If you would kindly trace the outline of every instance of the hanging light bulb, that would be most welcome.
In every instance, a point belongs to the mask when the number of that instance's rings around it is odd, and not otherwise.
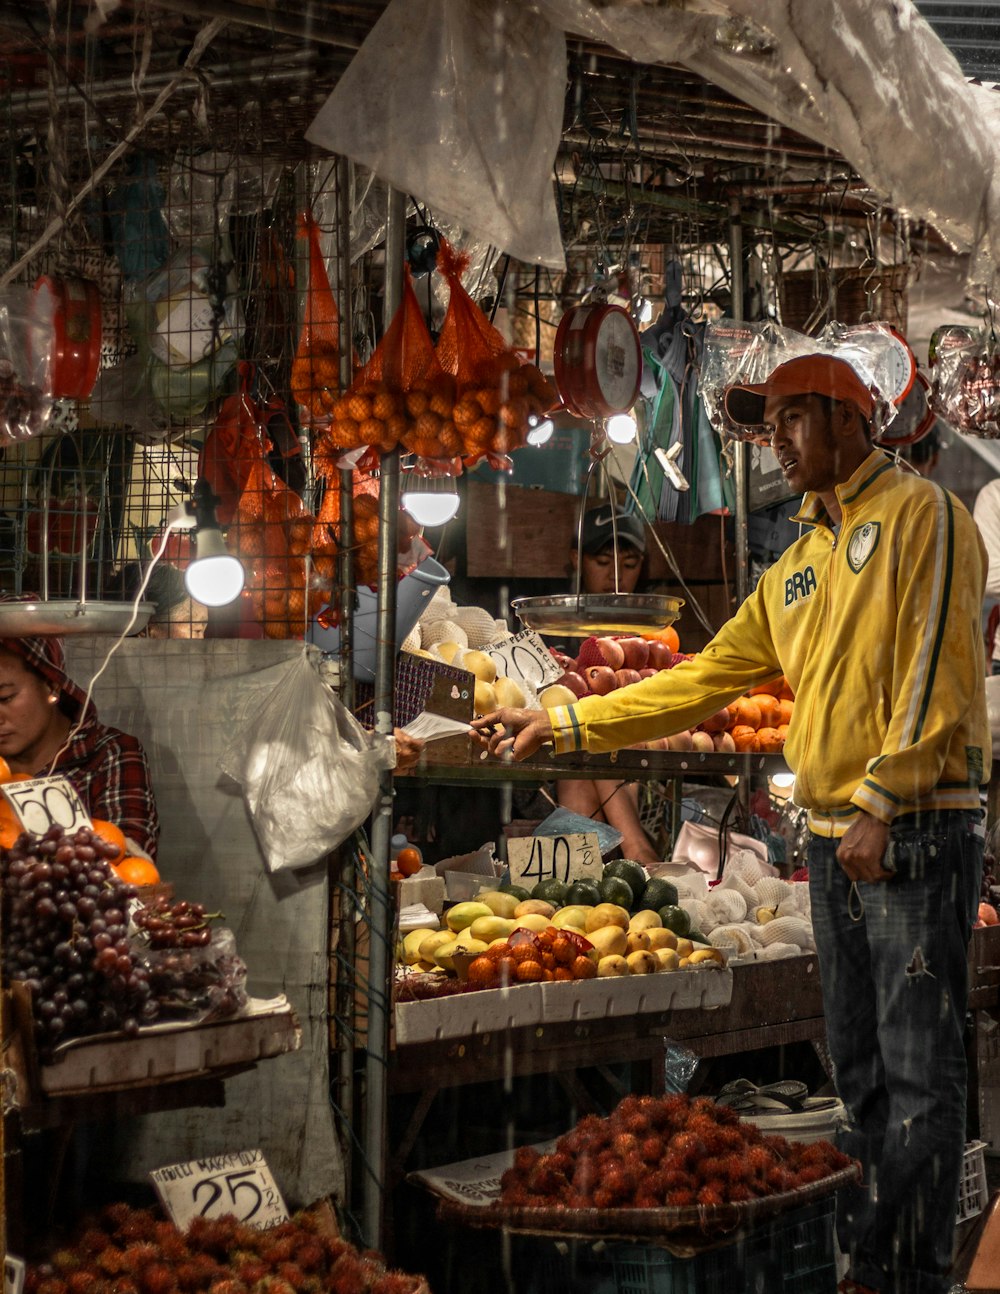
[[[786,789],[790,788],[794,785],[795,779],[794,774],[790,773],[778,773],[772,775],[770,780],[775,787]]]
[[[208,607],[221,607],[231,602],[241,593],[245,579],[245,572],[239,560],[228,551],[216,518],[215,508],[219,501],[206,479],[200,477],[195,484],[191,501],[182,506],[189,525],[185,527],[182,521],[178,528],[194,528],[195,556],[185,572],[185,585],[190,596],[196,601]]]
[[[628,444],[635,440],[637,433],[637,425],[634,417],[629,413],[618,413],[608,419],[605,428],[608,439],[618,444]]]
[[[540,447],[548,443],[554,433],[555,425],[551,416],[533,414],[528,417],[529,428],[526,439],[528,444],[536,447]]]
[[[434,527],[442,525],[451,520],[457,514],[460,502],[453,477],[420,477],[411,472],[401,494],[401,504],[417,524],[423,527]]]

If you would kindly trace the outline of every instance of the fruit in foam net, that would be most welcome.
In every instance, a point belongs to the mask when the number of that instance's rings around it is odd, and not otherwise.
[[[474,688],[474,712],[477,716],[491,713],[499,708],[498,698],[493,686],[487,683],[477,679]]]
[[[469,649],[463,652],[461,663],[461,668],[472,673],[478,681],[489,684],[493,684],[497,677],[496,664],[489,655],[482,651]]]
[[[578,698],[577,694],[568,687],[561,684],[555,683],[546,688],[540,693],[538,698],[541,705],[545,708],[574,704]]]
[[[527,699],[523,690],[517,681],[500,675],[493,686],[498,707],[524,708],[527,703]]]

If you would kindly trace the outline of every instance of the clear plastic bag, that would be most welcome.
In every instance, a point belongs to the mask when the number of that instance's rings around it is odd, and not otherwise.
[[[520,260],[564,269],[565,261],[552,184],[553,167],[562,130],[566,60],[564,32],[522,6],[499,0],[392,0],[306,132],[308,141],[365,164],[382,178]]]
[[[341,843],[372,811],[378,791],[378,775],[395,763],[393,739],[366,733],[336,696],[322,683],[307,651],[286,670],[254,721],[236,737],[219,762],[224,772],[241,784],[268,870],[304,866],[317,860]]]
[[[953,325],[938,329],[932,336],[930,347],[932,381],[930,399],[930,407],[951,426],[963,434],[985,439],[1000,439],[1000,344],[992,331]]]
[[[54,299],[46,288],[35,291],[20,287],[11,287],[0,292],[0,446],[29,439],[44,430],[49,421],[53,404],[52,383],[52,358],[54,343]]]
[[[210,941],[204,947],[147,949],[140,954],[139,964],[147,971],[153,999],[159,1006],[158,1021],[182,1020],[192,1024],[230,1017],[245,1011],[248,1001],[246,986],[247,968],[237,952],[235,937],[230,929],[222,927],[212,930]]]

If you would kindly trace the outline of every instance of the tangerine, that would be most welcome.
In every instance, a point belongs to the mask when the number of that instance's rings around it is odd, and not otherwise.
[[[775,726],[762,726],[757,732],[760,753],[775,753],[780,751],[784,744],[784,738]]]
[[[127,884],[138,886],[152,886],[160,883],[160,875],[155,865],[150,860],[136,856],[127,855],[110,864],[112,870],[118,878]]]
[[[9,764],[2,758],[0,758],[0,783],[10,780],[12,775]]]
[[[730,730],[734,735],[737,728],[741,726],[746,726],[754,730],[761,726],[761,710],[756,701],[746,697],[740,697],[729,707],[733,718]]]
[[[748,690],[747,696],[769,695],[777,699],[780,695],[782,689],[786,684],[785,678],[782,674],[778,679],[769,682],[756,685]]]
[[[758,727],[763,729],[776,727],[781,720],[781,703],[775,696],[766,693],[756,696],[756,703],[760,711],[761,721]]]
[[[678,633],[672,625],[661,630],[643,634],[642,637],[648,640],[657,640],[663,642],[675,653],[680,651],[680,642]]]
[[[779,724],[787,725],[791,721],[794,705],[793,701],[786,699],[779,699],[779,709],[780,713]]]
[[[94,818],[91,823],[91,831],[107,843],[117,847],[118,853],[109,861],[118,862],[125,858],[128,852],[125,835],[117,825],[109,821]]]
[[[422,856],[418,849],[411,847],[405,847],[398,852],[395,863],[402,876],[407,877],[414,875],[419,871],[422,865]]]
[[[756,729],[746,724],[738,724],[732,728],[731,733],[737,752],[759,752],[760,744]]]

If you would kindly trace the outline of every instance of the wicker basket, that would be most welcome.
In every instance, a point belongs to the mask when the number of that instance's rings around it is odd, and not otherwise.
[[[846,324],[864,323],[863,316],[870,311],[868,318],[891,324],[905,333],[908,320],[908,288],[909,266],[903,264],[877,268],[872,266],[796,271],[783,274],[779,282],[779,300],[783,326],[816,335],[830,320]]]

